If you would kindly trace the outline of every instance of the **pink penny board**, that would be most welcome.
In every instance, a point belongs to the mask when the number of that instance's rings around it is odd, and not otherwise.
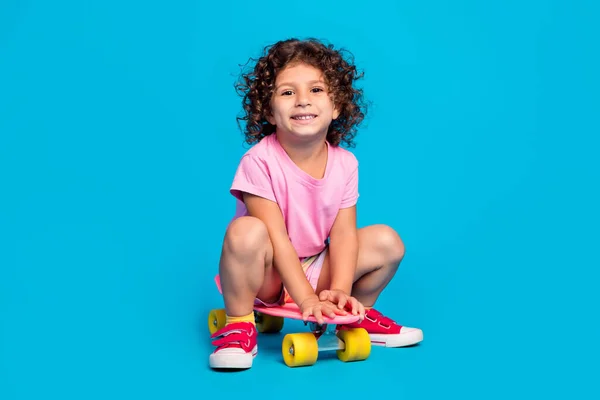
[[[255,311],[268,315],[279,317],[302,320],[302,314],[301,314],[298,306],[294,303],[287,303],[283,305],[274,307],[258,306],[254,306]],[[358,321],[359,316],[350,314],[345,316],[337,316],[332,319],[324,315],[323,318],[325,324],[349,324]],[[313,322],[318,322],[314,316],[310,316],[306,321]]]
[[[298,306],[294,303],[287,303],[280,306],[272,307],[254,305],[254,310],[261,313],[268,315],[299,320],[302,320],[302,314],[301,314]],[[359,316],[350,314],[345,316],[337,316],[332,319],[326,316],[323,316],[324,324],[349,324],[358,321]],[[219,275],[215,276],[215,282],[220,293],[222,293]],[[310,316],[307,320],[309,322],[318,322],[314,316]]]

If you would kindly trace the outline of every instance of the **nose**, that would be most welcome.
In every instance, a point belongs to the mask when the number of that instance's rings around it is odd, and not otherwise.
[[[305,107],[310,105],[310,101],[308,92],[304,90],[298,90],[297,95],[296,106],[301,107]]]

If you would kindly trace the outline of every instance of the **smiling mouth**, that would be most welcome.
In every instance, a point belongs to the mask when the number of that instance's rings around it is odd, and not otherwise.
[[[300,114],[302,115],[297,115],[290,117],[295,120],[300,120],[302,121],[307,120],[311,120],[317,117],[317,115],[311,114]]]

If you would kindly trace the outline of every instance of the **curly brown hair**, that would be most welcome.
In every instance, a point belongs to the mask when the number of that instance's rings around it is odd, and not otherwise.
[[[292,38],[267,46],[259,59],[249,59],[256,64],[247,73],[243,72],[234,87],[242,98],[244,115],[237,118],[239,128],[241,121],[246,121],[244,132],[246,143],[251,144],[257,143],[263,138],[275,132],[275,127],[265,119],[271,113],[270,102],[274,90],[277,74],[290,64],[301,62],[320,69],[323,73],[334,104],[340,112],[339,117],[330,124],[327,135],[327,141],[335,146],[342,143],[349,147],[354,147],[353,139],[359,124],[363,121],[367,111],[362,89],[354,88],[354,82],[362,78],[364,73],[358,72],[351,54],[343,49],[336,50],[332,44],[327,45],[316,39],[311,38],[304,40]]]

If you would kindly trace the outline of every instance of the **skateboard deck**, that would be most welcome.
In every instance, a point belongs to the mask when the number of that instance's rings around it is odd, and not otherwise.
[[[299,307],[294,303],[287,303],[277,306],[268,306],[254,305],[254,311],[271,316],[286,318],[297,320],[303,320]],[[359,315],[353,315],[349,313],[348,315],[339,315],[333,318],[323,315],[324,324],[348,324],[353,323],[359,320]],[[220,293],[222,292],[219,275],[215,276],[215,282]],[[307,322],[317,323],[315,316],[309,316]]]
[[[254,310],[263,314],[270,315],[270,316],[286,318],[298,320],[303,320],[299,307],[294,303],[288,303],[278,306],[272,306],[268,307],[264,306],[254,306]],[[323,318],[325,324],[349,324],[358,321],[359,317],[351,314],[346,315],[339,315],[332,319],[324,315]],[[309,316],[306,322],[317,322],[316,318],[313,316]]]

